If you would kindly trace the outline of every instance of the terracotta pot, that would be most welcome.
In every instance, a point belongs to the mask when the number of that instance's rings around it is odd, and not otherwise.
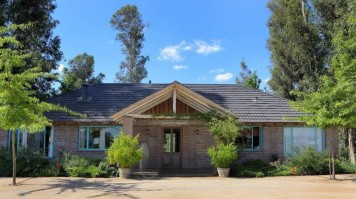
[[[129,168],[119,168],[120,177],[125,179],[129,178],[131,171],[131,169]]]
[[[228,177],[229,175],[230,168],[217,168],[218,173],[219,177]]]

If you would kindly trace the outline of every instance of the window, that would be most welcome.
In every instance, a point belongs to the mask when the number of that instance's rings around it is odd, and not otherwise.
[[[16,130],[15,133],[16,134],[15,137],[15,147],[17,152],[19,148],[21,146],[23,141],[22,142],[23,135],[22,137],[22,132],[20,130]],[[8,136],[7,145],[7,149],[10,150],[12,149],[12,130],[8,130]]]
[[[235,142],[239,148],[249,150],[258,150],[262,149],[262,128],[260,127],[240,127],[239,134],[239,135],[235,140]]]
[[[284,141],[285,155],[289,154],[293,155],[295,152],[295,148],[302,150],[306,147],[308,146],[312,146],[318,151],[323,151],[325,146],[325,132],[321,129],[314,127],[285,127],[284,130]]]
[[[88,150],[104,150],[109,148],[113,142],[115,137],[117,137],[119,132],[122,128],[117,126],[116,127],[108,126],[102,127],[104,126],[94,126],[92,127],[80,127],[79,130],[79,149]]]
[[[20,146],[31,149],[31,150],[40,152],[41,153],[46,157],[52,157],[52,152],[51,154],[52,148],[51,142],[52,134],[52,127],[47,127],[43,129],[43,131],[35,133],[30,133],[26,131],[16,130],[16,140],[15,144],[16,146],[16,150],[18,150]],[[8,147],[7,145],[8,150],[11,150],[12,138],[12,132],[10,129],[8,132]]]

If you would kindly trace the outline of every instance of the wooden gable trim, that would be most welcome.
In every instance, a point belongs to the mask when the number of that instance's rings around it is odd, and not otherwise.
[[[130,114],[137,115],[141,114],[147,110],[165,101],[172,97],[176,93],[175,97],[184,103],[198,111],[204,113],[208,112],[212,110],[215,110],[223,114],[228,113],[232,114],[230,111],[210,100],[197,93],[175,81],[171,84],[160,90],[148,96],[143,99],[136,102],[111,116],[111,118],[118,122],[123,121],[123,116]]]

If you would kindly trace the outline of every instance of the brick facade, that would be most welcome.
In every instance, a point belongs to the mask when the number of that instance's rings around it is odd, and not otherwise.
[[[53,146],[54,154],[53,152],[54,157],[59,157],[61,149],[62,150],[74,154],[86,157],[90,157],[101,158],[105,157],[105,152],[103,151],[87,150],[79,150],[78,144],[78,140],[79,126],[55,126],[54,129],[54,133]]]
[[[272,155],[276,155],[281,159],[283,159],[284,155],[283,132],[283,127],[271,126],[266,126],[268,127],[263,127],[262,132],[262,149],[260,150],[255,150],[247,151],[249,150],[240,151],[238,155],[238,159],[237,163],[241,163],[249,159],[261,159],[265,161],[270,161]]]
[[[213,137],[204,124],[198,121],[165,119],[135,119],[127,116],[124,120],[123,132],[128,134],[135,135],[140,134],[140,143],[146,143],[149,149],[149,168],[161,168],[163,161],[163,128],[179,128],[181,135],[180,168],[211,168],[210,159],[206,152],[208,147],[215,144]],[[266,161],[270,161],[272,155],[276,155],[283,160],[284,156],[284,143],[283,126],[264,126],[262,132],[263,147],[259,150],[247,150],[238,152],[238,161],[235,163],[241,163],[249,159],[261,159]],[[79,125],[54,125],[53,153],[54,157],[59,157],[60,151],[63,150],[70,153],[88,157],[105,157],[105,151],[83,150],[78,150],[78,141]],[[338,154],[338,128],[334,127],[326,130],[325,138],[326,142],[326,150]],[[0,147],[7,147],[7,131],[0,130]],[[89,124],[94,126],[99,124]]]

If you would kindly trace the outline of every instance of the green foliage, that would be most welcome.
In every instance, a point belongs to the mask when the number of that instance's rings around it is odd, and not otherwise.
[[[229,168],[231,163],[237,160],[237,147],[235,146],[231,143],[226,145],[221,143],[216,146],[218,147],[213,146],[209,147],[207,152],[208,154],[211,158],[211,164],[218,168]]]
[[[309,146],[302,150],[298,148],[295,148],[295,153],[292,157],[290,154],[287,160],[287,164],[291,167],[295,167],[297,169],[296,174],[299,175],[315,175],[328,174],[329,172],[329,165],[328,156],[327,152],[323,151],[322,152],[318,152],[311,146]]]
[[[59,171],[56,167],[56,163],[48,160],[48,159],[43,158],[43,154],[40,153],[27,148],[22,148],[22,147],[18,150],[17,159],[17,176],[26,177],[34,177],[39,176],[44,177],[59,176]],[[4,148],[0,149],[0,177],[10,177],[12,174],[12,153]]]
[[[0,54],[0,115],[0,129],[6,129],[15,130],[19,129],[24,130],[28,130],[31,132],[39,132],[43,127],[51,125],[50,121],[43,115],[45,112],[56,111],[62,111],[70,113],[77,116],[83,116],[83,115],[73,112],[68,109],[61,106],[48,103],[41,101],[33,96],[33,92],[31,90],[31,83],[35,83],[37,79],[50,75],[42,72],[40,67],[33,67],[29,69],[24,69],[25,62],[24,60],[32,56],[32,52],[26,53],[20,50],[13,50],[17,48],[21,50],[22,44],[13,37],[11,36],[5,36],[15,30],[21,30],[26,29],[26,26],[20,25],[19,26],[13,25],[8,28],[4,26],[0,28]],[[20,69],[24,72],[15,74],[11,73],[16,69]],[[12,46],[14,48],[8,48],[8,46]]]
[[[332,68],[334,72],[334,77],[325,76],[322,78],[321,87],[318,92],[308,93],[297,92],[302,100],[291,104],[297,110],[307,113],[300,119],[310,125],[314,125],[322,127],[338,126],[346,128],[356,128],[356,66],[356,18],[355,14],[348,17],[345,25],[347,30],[341,29],[335,36],[333,41],[335,48],[334,56],[332,60]]]
[[[237,77],[235,81],[236,81],[236,83],[247,87],[255,89],[259,89],[261,81],[261,80],[258,76],[256,71],[251,71],[247,66],[244,61],[241,61],[240,65],[242,70],[239,75],[241,77]]]
[[[308,92],[317,91],[319,84],[320,76],[326,73],[327,65],[328,49],[323,45],[323,41],[317,24],[313,14],[312,5],[309,5],[310,1],[303,1],[270,0],[266,6],[271,10],[271,15],[267,24],[269,29],[270,37],[268,40],[268,47],[271,52],[271,57],[272,65],[270,69],[271,73],[271,77],[268,83],[271,88],[276,95],[292,100],[296,100],[296,96],[289,92],[293,90]],[[305,12],[305,17],[303,16],[302,9],[303,8]],[[301,2],[305,3],[303,7]]]
[[[63,152],[61,160],[62,165],[64,170],[68,176],[73,177],[93,177],[91,178],[100,177],[113,177],[117,176],[118,169],[115,167],[110,165],[107,159],[105,157],[103,160],[92,158],[87,158],[76,155],[73,155],[69,154],[71,153]]]
[[[51,17],[51,14],[55,11],[56,7],[54,0],[1,0],[1,8],[0,15],[1,13],[0,26],[5,26],[9,24],[33,24],[25,29],[16,29],[10,34],[22,44],[19,49],[17,45],[12,49],[18,49],[25,52],[32,52],[31,56],[27,57],[23,59],[23,67],[15,68],[11,71],[17,75],[27,70],[33,68],[39,68],[39,71],[49,73],[53,70],[57,69],[58,63],[62,57],[62,53],[60,50],[60,37],[53,35],[53,30],[59,22]],[[48,97],[51,91],[51,85],[56,78],[53,76],[45,76],[30,83],[32,85],[27,88],[32,90],[34,95],[38,98],[43,98]]]
[[[63,73],[61,77],[61,85],[59,89],[62,93],[66,93],[77,89],[80,88],[83,83],[88,83],[86,84],[92,85],[102,83],[102,82],[105,77],[104,73],[99,73],[98,76],[94,77],[93,75],[94,71],[94,58],[93,56],[86,53],[85,53],[78,55],[68,62],[69,66],[69,70],[68,68],[63,68]]]
[[[141,56],[141,50],[143,47],[144,38],[144,34],[143,30],[145,26],[142,21],[140,13],[135,5],[127,5],[116,11],[109,22],[113,28],[119,32],[116,36],[116,40],[120,40],[122,44],[122,53],[126,56],[125,61],[122,61],[120,65],[120,72],[116,73],[116,77],[119,82],[123,82],[138,83],[142,81],[147,75],[147,71],[144,65],[149,60],[148,56]]]
[[[201,117],[201,119],[205,121],[209,127],[209,131],[212,133],[216,140],[220,143],[227,143],[233,141],[239,134],[238,130],[237,123],[233,116],[228,115],[227,117],[223,117],[218,113],[214,112],[210,112]]]
[[[249,160],[245,161],[242,165],[238,165],[237,167],[232,169],[231,172],[232,176],[241,177],[255,177],[274,176],[287,176],[292,175],[291,169],[287,166],[280,163],[282,162],[278,161],[268,164],[264,161],[259,159],[252,159],[254,160]]]
[[[356,165],[351,164],[349,161],[337,161],[336,163],[336,167],[337,173],[354,174],[356,174]]]
[[[138,135],[134,137],[125,134],[121,132],[117,139],[114,140],[114,142],[108,150],[107,153],[107,158],[110,164],[115,164],[122,168],[129,168],[139,162],[143,156],[143,152],[140,148],[138,140]]]
[[[98,166],[99,172],[97,176],[98,177],[117,177],[119,172],[118,168],[115,166],[110,164],[107,158],[104,158],[99,164]]]

